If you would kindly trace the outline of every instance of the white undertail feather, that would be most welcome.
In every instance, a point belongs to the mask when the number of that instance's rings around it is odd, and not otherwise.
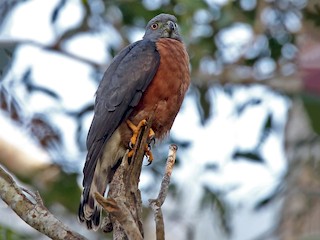
[[[92,209],[89,204],[85,204],[83,207],[84,218],[89,221],[91,221],[93,216],[96,211],[101,211],[100,205],[95,201],[94,194],[96,191],[103,195],[105,192],[108,182],[109,175],[112,167],[114,167],[119,159],[123,159],[122,158],[127,150],[122,146],[121,141],[121,136],[118,128],[113,134],[106,144],[103,151],[101,158],[98,159],[94,174],[90,188],[89,197],[94,199],[94,205]],[[94,230],[97,230],[99,226],[95,226],[94,223],[92,226]]]

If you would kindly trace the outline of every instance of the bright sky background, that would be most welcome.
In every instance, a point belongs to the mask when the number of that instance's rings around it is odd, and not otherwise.
[[[201,126],[196,104],[191,92],[186,99],[180,113],[175,121],[171,134],[178,139],[193,141],[191,147],[178,153],[182,161],[180,166],[174,170],[173,181],[181,183],[181,192],[187,196],[189,205],[196,205],[201,195],[203,185],[225,192],[225,196],[235,210],[232,222],[234,229],[233,240],[246,240],[268,229],[277,211],[277,207],[267,208],[255,213],[252,209],[257,200],[267,196],[277,185],[286,168],[282,146],[283,136],[282,130],[285,123],[286,114],[289,103],[285,99],[262,87],[254,86],[239,88],[231,99],[223,91],[211,89],[208,96],[214,104],[212,117],[206,122],[205,126]],[[84,153],[79,152],[74,138],[76,129],[74,122],[69,118],[58,113],[61,109],[76,110],[89,103],[93,102],[96,85],[93,81],[88,81],[92,76],[93,69],[85,64],[56,53],[46,51],[30,45],[22,45],[16,50],[12,70],[5,78],[4,84],[20,97],[21,102],[28,111],[30,115],[36,112],[44,112],[61,128],[66,146],[65,153],[70,157],[70,161],[76,163],[78,170],[82,169],[84,161]],[[18,6],[6,23],[0,34],[1,39],[28,39],[43,44],[49,44],[66,29],[78,23],[84,13],[77,0],[69,0],[53,30],[49,17],[58,0],[30,0]],[[105,64],[111,59],[105,49],[109,45],[118,46],[120,38],[111,26],[106,26],[105,32],[99,32],[93,35],[85,34],[71,40],[65,46],[66,50],[99,63]],[[234,146],[244,149],[250,149],[254,147],[259,136],[259,132],[268,110],[272,111],[275,121],[279,126],[280,131],[271,133],[262,149],[267,164],[252,163],[245,160],[232,161],[232,151]],[[236,25],[231,28],[220,33],[220,38],[227,43],[225,58],[231,60],[239,54],[239,49],[251,40],[252,34],[251,30],[245,25]],[[51,98],[39,93],[34,93],[31,98],[27,97],[26,89],[22,87],[15,87],[16,81],[30,66],[32,70],[32,77],[36,84],[51,89],[61,97],[61,104],[57,105]],[[240,117],[236,115],[235,104],[242,103],[253,97],[262,98],[262,104],[254,107],[249,107]],[[214,164],[220,167],[217,172],[204,171],[207,163]],[[91,115],[85,118],[84,124],[88,128],[91,121]],[[135,35],[134,40],[141,35],[141,30]],[[10,128],[4,128],[1,134],[5,134]],[[142,175],[142,186],[144,180],[147,176]],[[239,47],[239,41],[235,42],[234,39],[241,39]]]

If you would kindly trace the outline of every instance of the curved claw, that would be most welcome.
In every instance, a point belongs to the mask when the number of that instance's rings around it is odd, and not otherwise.
[[[153,146],[156,142],[155,136],[154,135],[149,138],[148,139],[148,145],[150,149],[152,144]]]
[[[153,159],[153,155],[150,148],[149,147],[148,145],[146,151],[145,149],[145,154],[148,158],[148,162],[147,166],[148,166],[152,163],[154,158]]]
[[[130,140],[129,144],[129,148],[132,150],[134,147],[134,145]]]

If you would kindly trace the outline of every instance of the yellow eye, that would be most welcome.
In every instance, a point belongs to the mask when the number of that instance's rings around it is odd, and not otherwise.
[[[155,23],[151,25],[151,29],[156,30],[158,28],[158,24],[156,23]]]

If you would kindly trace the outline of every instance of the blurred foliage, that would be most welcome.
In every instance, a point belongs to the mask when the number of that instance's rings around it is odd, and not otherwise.
[[[254,209],[260,211],[258,210],[262,210],[265,206],[266,207],[279,196],[279,192],[281,192],[281,187],[280,185],[278,186],[270,193],[265,197],[263,199],[259,200],[257,204],[255,205]]]
[[[135,26],[143,28],[148,20],[158,13],[165,12],[175,14],[180,24],[181,30],[189,51],[192,69],[193,90],[197,96],[196,100],[202,125],[210,118],[210,114],[213,104],[208,97],[208,90],[217,82],[225,83],[234,81],[228,78],[229,74],[224,73],[236,70],[227,68],[229,64],[238,64],[239,69],[245,67],[251,72],[250,76],[254,76],[258,79],[274,76],[282,69],[275,68],[272,73],[265,76],[261,73],[254,73],[265,57],[270,57],[279,67],[284,60],[283,47],[289,43],[294,43],[294,33],[288,27],[286,16],[291,13],[298,13],[303,5],[298,1],[288,1],[284,0],[278,1],[229,1],[223,5],[210,1],[194,1],[190,0],[178,1],[124,1],[82,1],[84,12],[84,17],[80,25],[63,33],[54,45],[54,49],[58,49],[61,43],[79,33],[89,31],[97,31],[106,23],[113,24],[123,38],[124,43],[129,42],[128,29]],[[223,58],[224,44],[219,36],[237,23],[241,23],[251,27],[252,31],[258,37],[268,39],[264,45],[256,43],[255,35],[251,40],[253,45],[256,44],[255,48],[245,45],[246,51],[239,56],[234,58],[231,63]],[[46,119],[39,120],[35,119],[29,123],[32,129],[44,128],[40,132],[55,137],[36,136],[43,146],[48,146],[47,139],[61,143],[58,130]],[[28,69],[22,77],[22,81],[31,95],[35,91],[39,91],[59,101],[59,95],[49,89],[35,85],[32,80],[32,69]],[[87,106],[78,112],[66,113],[73,117],[78,122],[77,141],[83,147],[80,141],[82,128],[80,120],[84,113],[92,110],[93,106]],[[51,22],[55,24],[66,4],[66,0],[60,0],[52,11]],[[239,114],[246,108],[259,103],[254,99],[249,104],[239,107]],[[110,19],[115,14],[121,15],[117,18]],[[237,78],[241,79],[246,77],[237,74]],[[96,8],[100,4],[105,8]],[[286,64],[289,60],[293,63],[293,59],[287,59]],[[39,126],[38,121],[42,122],[42,126]],[[118,18],[121,22],[116,21]],[[18,108],[18,104],[14,105]]]
[[[17,44],[13,43],[0,43],[0,108],[9,115],[12,120],[22,123],[23,122],[22,117],[22,110],[15,96],[12,95],[9,90],[5,88],[5,87],[1,82],[10,69],[13,58],[14,52],[17,46]]]
[[[16,5],[25,1],[29,1],[27,0],[4,0],[0,1],[0,28],[2,24],[7,16]]]
[[[320,133],[320,96],[310,93],[306,93],[302,95],[302,100],[306,111],[309,117],[311,122],[311,126],[312,126],[314,131],[319,135]]]
[[[230,235],[232,231],[232,229],[230,223],[230,210],[226,203],[222,199],[222,198],[217,192],[213,192],[213,191],[206,187],[204,187],[204,194],[202,198],[201,206],[201,210],[204,211],[208,211],[208,209],[212,209],[214,211],[218,212],[219,216],[219,218],[221,221],[221,226],[228,235]]]
[[[214,101],[209,97],[209,90],[213,88],[219,88],[231,97],[239,84],[264,84],[270,79],[283,76],[293,76],[297,70],[295,47],[301,21],[310,20],[316,25],[320,25],[319,18],[320,8],[318,4],[312,11],[304,8],[308,2],[303,0],[290,1],[286,0],[251,1],[247,0],[228,1],[224,4],[220,4],[214,1],[174,0],[165,0],[153,1],[149,0],[139,1],[126,0],[114,1],[101,0],[89,1],[81,1],[84,12],[83,21],[78,25],[62,33],[51,46],[46,47],[51,50],[61,51],[61,44],[81,33],[87,32],[91,33],[104,31],[104,25],[111,25],[120,35],[122,39],[121,47],[107,49],[113,57],[124,45],[129,43],[131,29],[136,28],[142,29],[149,19],[162,12],[170,13],[177,16],[182,34],[189,53],[192,71],[192,86],[190,91],[195,97],[201,122],[203,126],[213,115]],[[58,159],[54,159],[57,154],[52,154],[54,161],[62,165],[62,172],[60,178],[50,184],[40,193],[49,205],[60,202],[68,209],[74,212],[80,195],[80,191],[77,185],[75,173],[70,173],[63,168],[63,162],[69,156],[61,156],[60,151],[64,144],[59,130],[49,118],[40,113],[35,113],[29,118],[24,118],[25,113],[15,96],[4,86],[0,82],[0,106],[15,121],[29,128],[30,132],[38,141],[41,146],[48,151],[58,153]],[[258,142],[254,149],[246,150],[234,149],[233,160],[241,158],[263,164],[265,160],[259,150],[272,131],[276,130],[272,114],[269,113],[263,124]],[[59,94],[41,86],[37,86],[32,79],[32,69],[28,69],[19,79],[26,87],[29,94],[40,92],[59,102]],[[306,95],[302,98],[315,130],[319,134],[320,111],[320,102],[317,96]],[[203,206],[214,203],[218,210],[226,230],[230,231],[227,219],[227,207],[215,192],[205,188],[205,193],[203,197]],[[85,147],[82,132],[82,118],[93,110],[93,106],[89,105],[73,112],[67,111],[63,112],[74,119],[77,125],[76,139],[82,151]],[[10,67],[10,64],[16,48],[16,44],[0,44],[0,76],[1,80]],[[243,44],[232,36],[226,41],[221,36],[229,32],[238,24],[249,29],[250,37],[249,43]],[[53,10],[50,19],[54,27],[66,5],[67,0],[60,0]],[[248,101],[237,106],[236,111],[239,116],[247,109],[261,104],[261,99],[253,98]],[[190,146],[191,142],[179,142],[175,139],[169,139],[183,149]],[[161,176],[161,169],[155,164],[150,167],[152,172]],[[283,67],[292,64],[294,71],[286,72]],[[229,50],[235,48],[239,54],[230,58],[234,53]],[[97,65],[93,65],[97,72],[101,71]],[[172,185],[172,192],[176,194],[176,187]],[[7,15],[11,8],[7,8],[4,15]],[[11,1],[5,1],[1,4],[7,4]]]
[[[6,71],[10,66],[10,62],[11,62],[14,50],[15,50],[16,44],[12,43],[8,43],[6,44],[1,44],[0,47],[0,78],[5,75]]]
[[[319,67],[314,69],[314,66],[310,67],[310,70],[307,65],[303,70],[304,77],[303,79],[305,87],[305,91],[300,95],[300,97],[304,105],[306,111],[310,119],[311,125],[315,133],[319,135],[320,131],[320,106],[319,77],[320,71]],[[310,33],[308,34],[313,34],[318,36],[320,29],[320,20],[319,16],[320,12],[320,3],[317,1],[313,1],[311,0],[303,12],[305,19],[306,24],[306,28]],[[313,54],[320,54],[317,52],[314,53],[310,52],[310,56],[305,56],[311,58]],[[317,59],[313,61],[318,61]]]
[[[57,203],[59,203],[66,207],[70,211],[74,213],[78,212],[78,204],[74,204],[79,201],[79,197],[81,192],[78,186],[77,179],[78,173],[66,173],[62,171],[57,179],[46,184],[46,187],[39,191],[41,196],[42,196],[46,206],[51,206]]]
[[[241,150],[237,150],[233,153],[232,157],[236,160],[240,158],[240,159],[244,159],[255,162],[264,162],[263,158],[260,153],[254,150],[252,151]]]
[[[0,239],[7,240],[26,240],[33,239],[34,237],[34,236],[27,234],[20,234],[8,228],[4,227],[0,225]]]
[[[318,4],[315,4],[312,10],[310,9],[305,9],[304,13],[305,19],[313,22],[316,26],[320,26],[320,17],[319,19],[320,13],[320,3],[316,3]]]

